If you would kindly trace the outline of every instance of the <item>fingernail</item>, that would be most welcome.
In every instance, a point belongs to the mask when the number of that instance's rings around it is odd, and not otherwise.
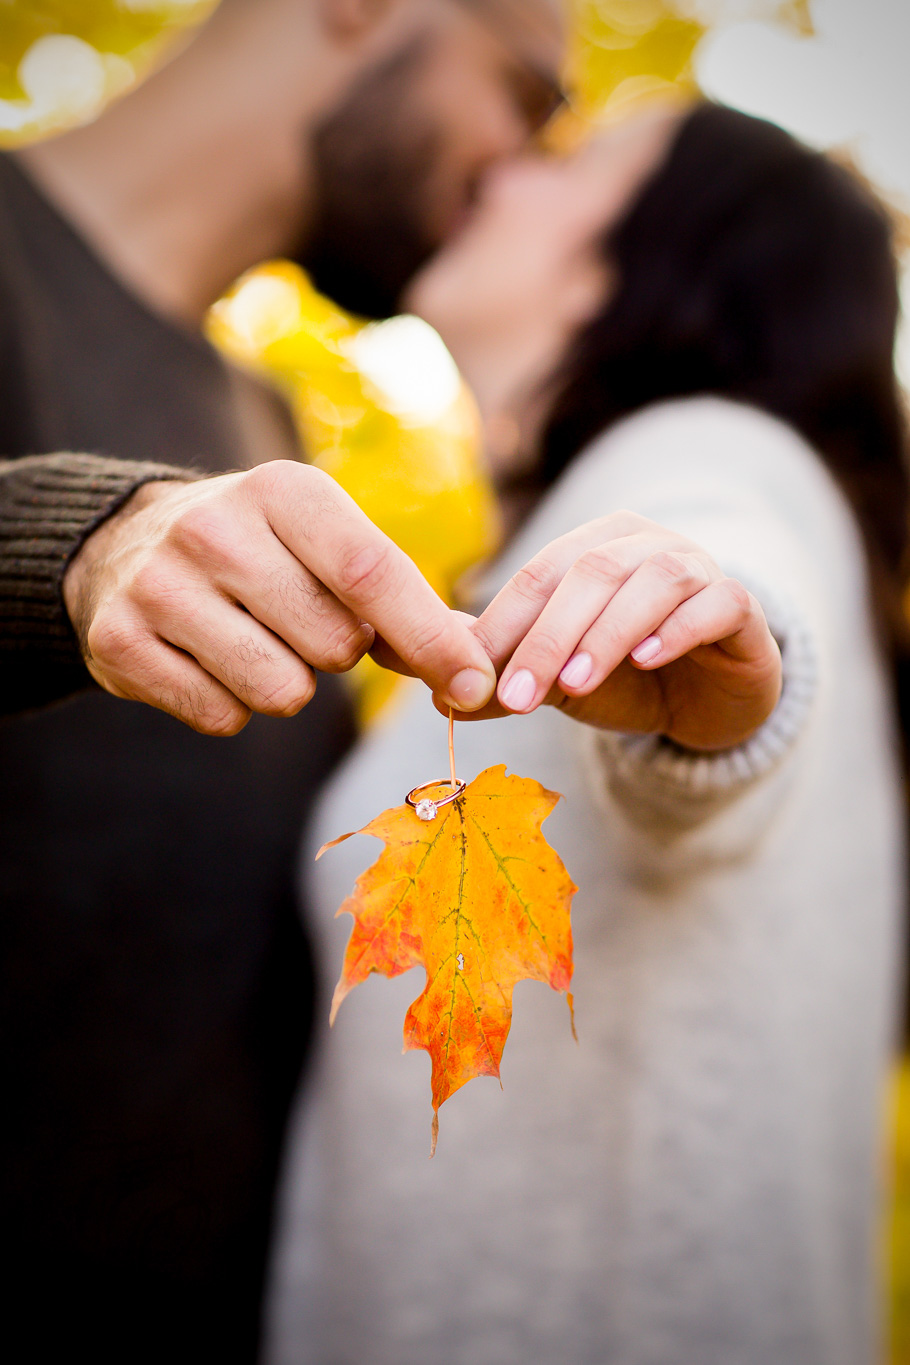
[[[658,635],[651,635],[631,651],[631,657],[636,663],[646,664],[656,658],[662,648],[662,643]]]
[[[494,678],[486,673],[474,668],[466,668],[457,674],[452,680],[449,686],[447,701],[458,709],[469,711],[478,709],[491,699],[495,684]]]
[[[564,667],[559,676],[559,681],[570,687],[577,688],[584,686],[590,678],[593,667],[593,660],[591,655],[586,652],[582,652],[573,656]]]
[[[499,694],[502,704],[512,711],[522,711],[531,706],[537,691],[537,683],[532,673],[526,669],[520,669],[501,688]]]

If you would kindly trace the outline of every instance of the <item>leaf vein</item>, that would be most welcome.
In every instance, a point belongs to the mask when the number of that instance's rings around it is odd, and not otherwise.
[[[486,844],[502,875],[512,890],[516,898],[523,909],[530,924],[539,936],[542,942],[546,943],[546,937],[543,931],[532,915],[530,906],[506,868],[504,859],[500,857],[485,830],[480,826],[476,820],[471,820]]]

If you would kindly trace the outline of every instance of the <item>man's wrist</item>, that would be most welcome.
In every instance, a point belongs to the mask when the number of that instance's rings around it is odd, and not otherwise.
[[[62,575],[61,593],[66,612],[84,656],[85,652],[85,632],[90,615],[96,569],[115,551],[124,538],[129,536],[129,525],[135,516],[167,495],[171,488],[191,480],[192,476],[181,478],[178,471],[156,472],[144,481],[131,487],[83,536],[71,555]]]
[[[70,561],[93,530],[121,506],[139,486],[158,479],[184,480],[199,477],[192,472],[174,467],[81,454],[59,453],[0,462],[0,647],[4,660],[1,711],[6,712],[27,709],[63,697],[88,685],[88,679],[63,598],[62,581]]]

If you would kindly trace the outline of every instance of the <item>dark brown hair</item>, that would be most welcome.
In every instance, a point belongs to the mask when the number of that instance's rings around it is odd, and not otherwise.
[[[544,436],[540,476],[548,484],[589,440],[616,420],[651,402],[706,392],[748,402],[787,421],[807,439],[834,475],[854,509],[867,549],[874,602],[884,643],[899,670],[898,689],[905,725],[910,718],[910,654],[903,598],[908,542],[908,481],[904,411],[893,359],[899,300],[892,225],[882,204],[854,174],[769,123],[715,104],[702,103],[683,119],[667,157],[620,222],[604,238],[603,249],[620,282],[603,311],[580,332],[555,382],[555,397]]]

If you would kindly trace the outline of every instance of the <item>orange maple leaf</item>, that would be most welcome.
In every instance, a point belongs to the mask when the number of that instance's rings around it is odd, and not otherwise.
[[[355,921],[332,1004],[332,1022],[344,997],[373,971],[392,978],[421,963],[428,974],[424,990],[406,1012],[403,1050],[425,1048],[432,1060],[433,1152],[437,1143],[439,1105],[474,1076],[500,1074],[500,1062],[511,1022],[513,986],[521,979],[545,980],[554,990],[567,991],[573,974],[570,902],[576,888],[561,861],[542,834],[541,825],[561,797],[534,780],[506,774],[505,764],[485,769],[452,804],[440,806],[434,818],[425,824],[408,804],[388,810],[357,832],[378,836],[387,846],[336,913],[350,913]],[[441,782],[437,801],[448,791]]]

